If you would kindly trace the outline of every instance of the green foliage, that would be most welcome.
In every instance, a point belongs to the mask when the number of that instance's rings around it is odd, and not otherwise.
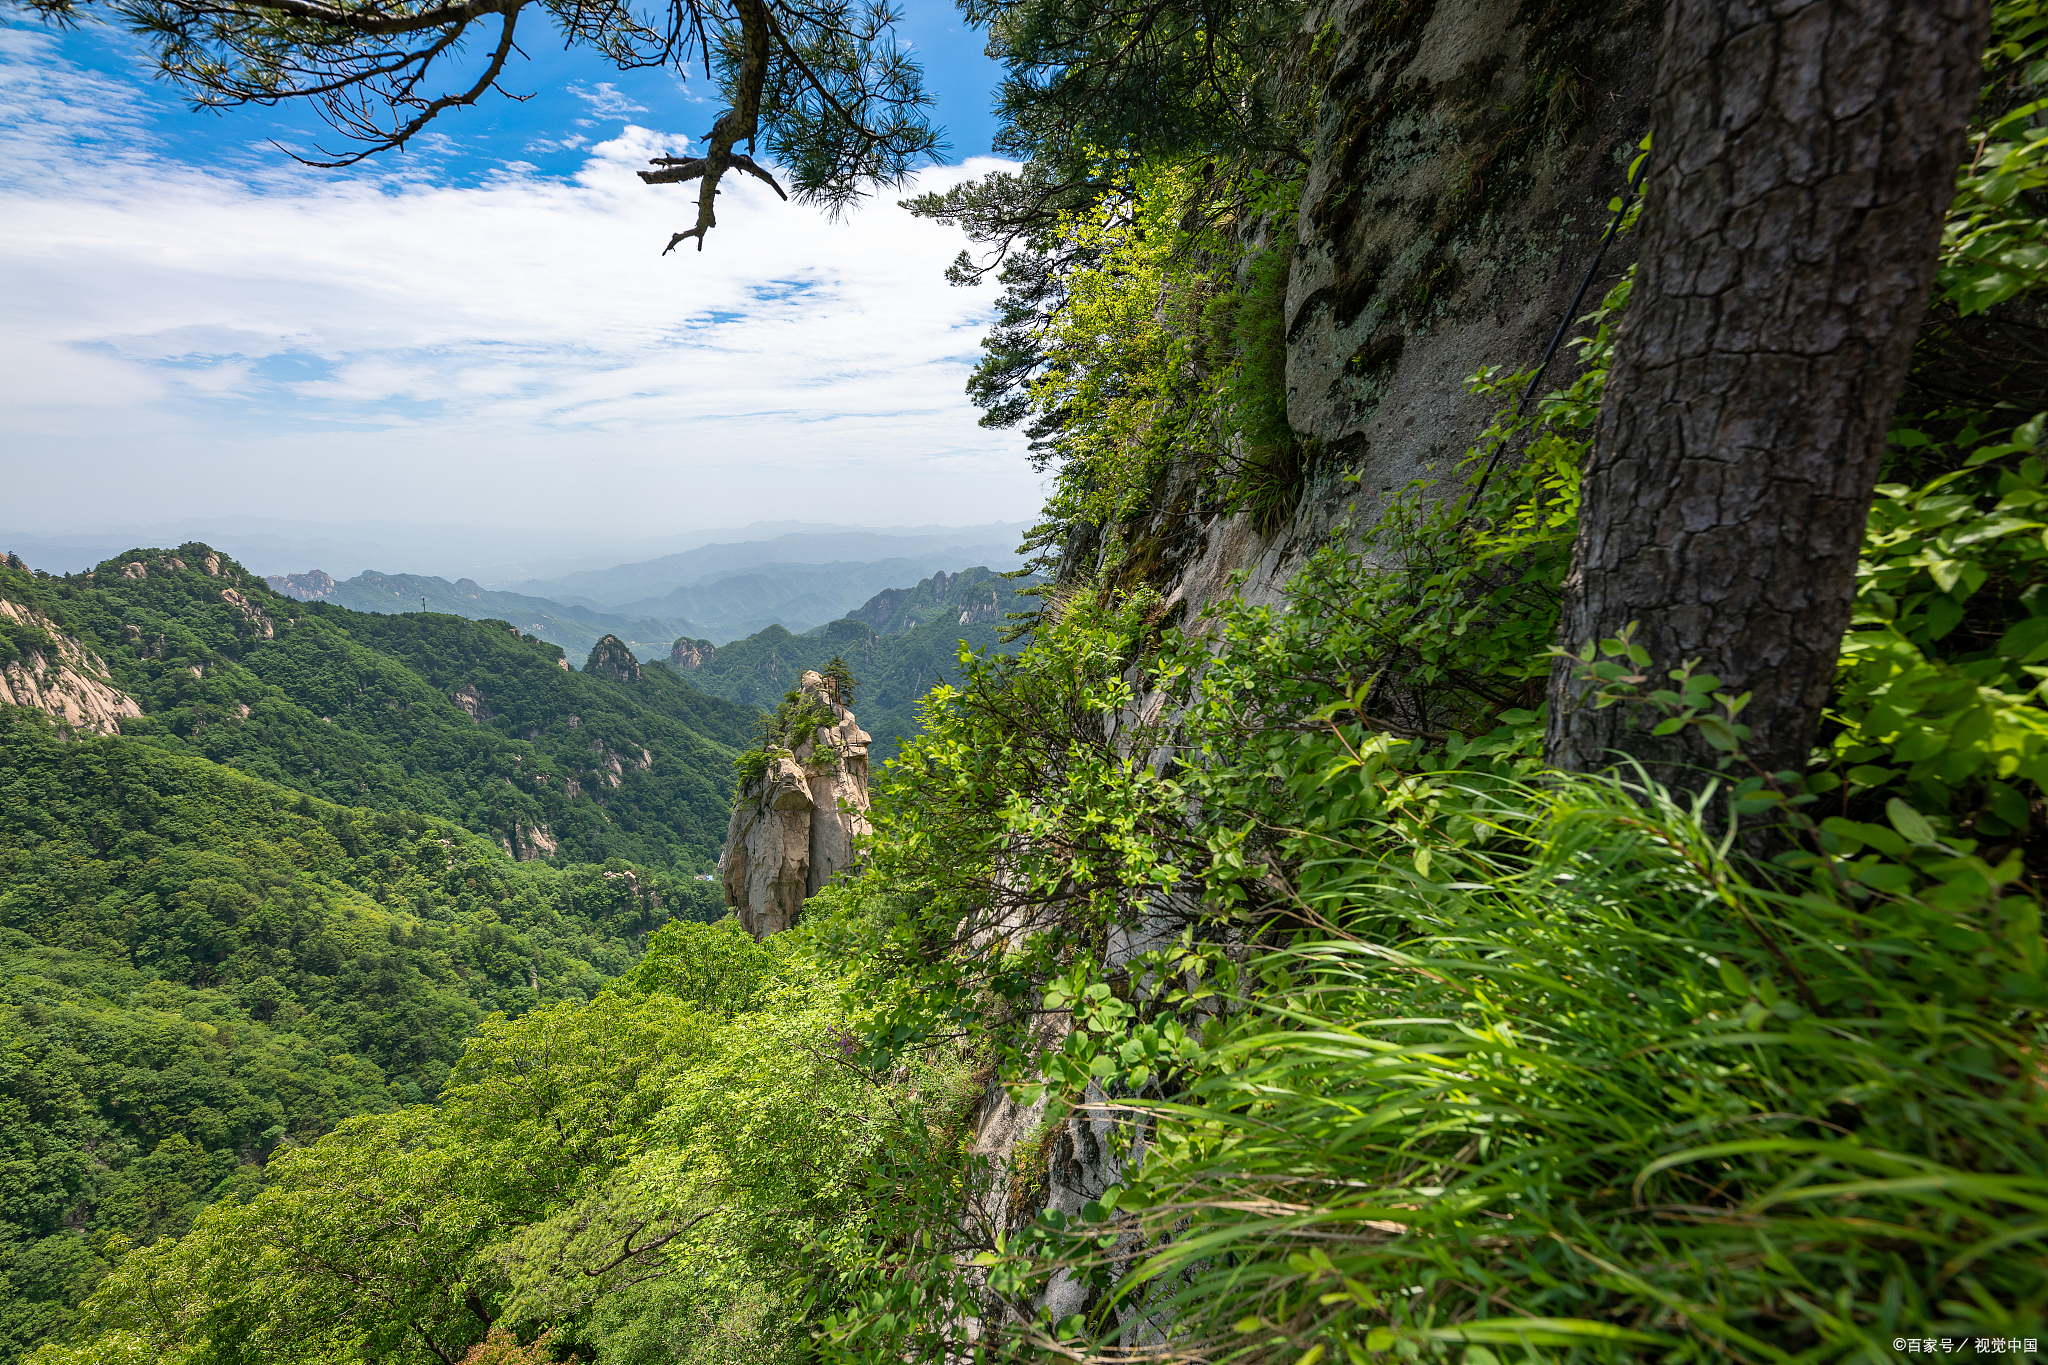
[[[780,704],[760,721],[754,745],[734,760],[734,767],[742,779],[734,794],[735,804],[746,798],[748,785],[760,779],[773,767],[779,756],[790,755],[803,746],[818,742],[818,732],[823,728],[836,726],[841,719],[829,702],[814,692],[792,689],[786,692]]]
[[[845,660],[835,653],[823,669],[819,670],[824,679],[832,686],[834,699],[842,706],[851,707],[859,684]]]
[[[619,863],[562,870],[511,861],[479,836],[422,815],[336,807],[205,762],[124,739],[59,739],[39,714],[0,710],[0,1071],[10,1178],[0,1205],[0,1263],[9,1279],[0,1350],[10,1360],[40,1336],[65,1328],[73,1304],[106,1272],[109,1236],[139,1243],[181,1234],[206,1204],[255,1192],[272,1151],[312,1142],[350,1116],[430,1100],[440,1092],[469,1032],[489,1011],[523,1012],[545,1002],[588,999],[631,964],[644,935],[671,916],[712,914],[710,886]]]
[[[1738,698],[1694,660],[1654,660],[1627,634],[1577,652],[1608,702],[1719,736],[1727,782],[1692,805],[1624,780],[1542,771],[1539,699],[1624,281],[1587,320],[1574,377],[1526,411],[1507,406],[1464,463],[1463,497],[1412,486],[1312,556],[1276,608],[1228,600],[1178,622],[1149,587],[1139,523],[1170,486],[1188,514],[1239,507],[1276,524],[1310,460],[1283,429],[1276,309],[1285,225],[1248,174],[1135,161],[1120,142],[1082,168],[1100,181],[1038,229],[1070,247],[1037,351],[988,387],[1026,383],[1060,472],[1045,538],[1108,541],[1098,574],[1071,563],[1019,655],[961,652],[880,789],[865,874],[814,899],[800,928],[758,944],[730,923],[670,925],[611,986],[484,1022],[427,1106],[400,1108],[373,1049],[319,1100],[342,1126],[273,1160],[263,1182],[210,1145],[138,1144],[109,1203],[146,1246],[21,1251],[17,1273],[98,1290],[40,1362],[137,1361],[531,1359],[540,1349],[608,1362],[1126,1360],[1132,1350],[1292,1365],[1338,1360],[1874,1360],[1901,1334],[2041,1336],[2048,1310],[2048,1099],[2039,1083],[2048,983],[2039,898],[2047,503],[2039,417],[1986,403],[1903,419],[1869,529],[1829,732],[1808,773],[1747,772]],[[119,944],[137,971],[186,962],[175,989],[246,997],[250,1046],[293,1057],[287,1026],[320,988],[241,924],[290,893],[213,869],[157,886],[177,860],[96,815],[129,798],[100,786],[50,932],[26,944],[57,974],[78,942]],[[367,921],[387,939],[469,843],[271,803],[313,871],[307,925]],[[1961,318],[2030,269],[2029,135],[1997,109],[1961,187],[1944,304]],[[1007,18],[1013,51],[1091,53],[1142,18],[1029,7]],[[786,692],[743,765],[801,741],[827,716]],[[346,713],[369,663],[331,643],[315,697]],[[971,1146],[973,1118],[1002,1103],[1022,1141],[1006,1164]],[[1726,829],[1734,815],[1782,815],[1761,864]],[[521,905],[577,874],[498,862]],[[2026,83],[2039,5],[2000,5]],[[184,997],[150,1044],[206,1055]],[[869,663],[829,628],[804,666]],[[786,635],[743,661],[784,689]],[[1475,385],[1508,405],[1528,378],[1482,372]],[[221,615],[238,660],[272,647]],[[1187,16],[1158,11],[1165,61]],[[1056,108],[1063,73],[1018,96]],[[1204,214],[1243,215],[1226,245]],[[1097,1187],[1070,1181],[1084,1145]]]
[[[18,663],[25,664],[32,656],[51,662],[55,656],[55,644],[46,631],[31,622],[19,620],[0,613],[0,667]]]
[[[2041,706],[2048,669],[2048,590],[2042,583],[2048,564],[2048,494],[2040,451],[2043,417],[2037,416],[2001,441],[1967,427],[1940,452],[1963,466],[1918,485],[1880,484],[1858,576],[1855,622],[1846,639],[1831,751],[1848,793],[1869,800],[1897,793],[1917,808],[1955,822],[1952,833],[2000,838],[2024,834],[2035,821],[2032,811],[2048,781],[2048,718]],[[1919,453],[1931,442],[1917,429],[1899,428],[1893,441]]]
[[[448,1361],[480,1342],[503,1354],[537,1338],[613,1362],[794,1362],[808,1357],[809,1323],[836,1303],[835,1286],[848,1267],[875,1259],[875,1205],[896,1198],[894,1152],[956,1129],[965,1113],[964,1075],[939,1055],[879,1079],[848,1063],[849,1017],[810,928],[759,945],[728,923],[671,926],[656,935],[642,966],[595,999],[487,1021],[452,1072],[439,1105],[355,1118],[327,1138],[273,1160],[268,1186],[247,1202],[215,1204],[183,1238],[129,1252],[90,1301],[75,1345],[44,1347],[38,1365],[132,1356],[163,1361]]]
[[[1973,132],[1972,154],[1958,179],[1958,193],[1946,223],[1938,288],[1964,317],[2040,288],[2048,276],[2048,222],[2043,222],[2043,193],[2048,190],[2048,74],[2048,9],[2038,0],[2002,0],[1995,8],[1995,36],[1985,61],[1993,76],[1982,103],[1988,114]]]
[[[1107,1144],[1096,1169],[1123,1182],[1066,1214],[1011,1206],[992,1238],[935,1238],[915,1277],[877,1278],[832,1338],[849,1359],[933,1358],[976,1317],[990,1358],[1115,1359],[1163,1328],[1190,1357],[1293,1361],[1534,1351],[1562,1359],[1869,1358],[1900,1333],[2040,1334],[2048,1297],[2038,1055],[2048,994],[2038,895],[2036,737],[2041,732],[2039,424],[1968,412],[1901,424],[1893,470],[1872,517],[1828,744],[1808,775],[1749,774],[1741,765],[1741,707],[1697,661],[1651,660],[1627,638],[1588,645],[1585,664],[1650,723],[1714,729],[1732,771],[1708,803],[1787,811],[1789,847],[1764,869],[1734,855],[1719,812],[1606,780],[1566,780],[1540,770],[1541,695],[1587,450],[1627,280],[1589,317],[1577,377],[1522,416],[1505,411],[1468,458],[1466,498],[1405,489],[1351,543],[1315,554],[1276,610],[1224,603],[1200,623],[1153,639],[1146,595],[1081,586],[1019,660],[936,696],[902,788],[883,784],[867,894],[894,915],[867,991],[894,994],[870,1055],[956,1033],[984,1038],[1022,1102]],[[1074,1318],[1052,1322],[1041,1297],[1055,1280],[1087,1289]],[[1026,1150],[1006,1174],[1015,1190],[1042,1180]],[[1005,1175],[967,1161],[950,1177],[970,1188]],[[1481,374],[1480,389],[1510,398],[1527,378]],[[1145,448],[1103,443],[1129,476]]]
[[[1241,290],[1220,296],[1210,303],[1204,322],[1227,324],[1216,353],[1236,360],[1224,367],[1219,393],[1222,427],[1234,433],[1241,452],[1235,479],[1237,495],[1262,534],[1274,534],[1292,515],[1303,484],[1303,452],[1288,422],[1286,404],[1286,296],[1294,244],[1290,234],[1250,259]]]
[[[1209,164],[1155,162],[1133,169],[1130,184],[1064,219],[1059,236],[1070,263],[1062,274],[1060,308],[1045,319],[1028,387],[1042,458],[1058,465],[1055,491],[1029,544],[1049,549],[1078,526],[1104,527],[1139,518],[1151,509],[1168,468],[1223,472],[1223,508],[1247,508],[1267,531],[1291,512],[1304,476],[1304,452],[1286,422],[1284,297],[1292,251],[1291,217],[1300,182],[1258,170],[1221,178]],[[1232,232],[1262,242],[1246,246]]]
[[[2040,1214],[2048,1209],[2043,1093],[2030,1074],[2048,995],[2037,902],[1981,878],[1974,894],[1857,902],[1818,877],[1804,895],[1764,890],[1738,876],[1696,812],[1594,780],[1471,794],[1445,789],[1436,821],[1379,818],[1317,836],[1298,883],[1302,917],[1321,932],[1248,965],[1261,987],[1257,1005],[1211,1030],[1180,1098],[1147,1105],[1146,1161],[1101,1216],[1144,1261],[1116,1295],[1245,1360],[1294,1360],[1317,1345],[1453,1359],[1465,1344],[1535,1347],[1553,1359],[1871,1358],[1895,1335],[2037,1335],[2048,1300]],[[1064,1260],[1099,1266],[1050,1223]]]

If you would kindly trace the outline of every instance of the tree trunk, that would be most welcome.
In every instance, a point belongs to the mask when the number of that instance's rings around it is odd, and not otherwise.
[[[1849,620],[1854,571],[1891,412],[1905,375],[1978,89],[1990,15],[1987,0],[1671,0],[1650,111],[1654,136],[1640,234],[1639,277],[1618,341],[1584,485],[1574,564],[1565,586],[1560,641],[1569,649],[1617,635],[1633,621],[1652,659],[1647,687],[1665,686],[1664,672],[1694,658],[1733,692],[1750,691],[1748,756],[1770,770],[1804,769]],[[1588,772],[1631,755],[1668,786],[1698,790],[1717,756],[1693,727],[1663,738],[1648,733],[1655,718],[1623,704],[1596,711],[1562,660],[1550,676],[1547,759],[1557,767]]]

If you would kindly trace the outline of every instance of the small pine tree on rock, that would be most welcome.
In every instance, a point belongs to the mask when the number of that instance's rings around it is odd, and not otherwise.
[[[848,664],[836,654],[821,671],[823,677],[831,685],[834,698],[840,706],[850,707],[858,684]]]

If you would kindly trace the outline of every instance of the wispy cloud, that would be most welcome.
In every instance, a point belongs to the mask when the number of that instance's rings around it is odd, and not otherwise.
[[[648,107],[634,101],[609,82],[598,82],[593,89],[577,82],[568,87],[570,93],[590,105],[593,113],[605,117],[614,117],[632,113],[649,112]]]
[[[435,183],[430,169],[321,177],[278,159],[212,168],[158,159],[153,108],[135,86],[61,64],[40,34],[0,31],[0,287],[10,299],[10,326],[0,333],[0,466],[17,522],[40,515],[75,523],[88,497],[112,520],[212,511],[552,524],[608,519],[633,532],[786,516],[849,521],[983,520],[1031,515],[1038,491],[1013,435],[979,430],[960,390],[992,298],[946,287],[939,272],[961,245],[957,233],[906,216],[887,194],[836,226],[753,183],[728,185],[707,249],[658,255],[673,229],[695,220],[695,185],[648,188],[633,173],[687,139],[636,124],[591,147],[573,177],[552,180],[517,162],[466,187]],[[646,112],[601,84],[579,94],[598,113]],[[987,165],[927,172],[913,189],[938,187]]]

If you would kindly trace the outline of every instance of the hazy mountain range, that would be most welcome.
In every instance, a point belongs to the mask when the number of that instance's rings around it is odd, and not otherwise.
[[[606,574],[614,566],[650,563],[712,545],[762,545],[799,537],[819,537],[824,542],[812,549],[791,543],[753,559],[711,562],[669,579],[656,574],[645,586],[629,589],[615,600],[661,594],[715,569],[767,562],[795,563],[902,557],[957,544],[998,545],[1007,556],[1026,523],[1010,522],[961,527],[927,525],[887,527],[779,521],[651,536],[619,535],[614,528],[489,527],[388,522],[331,523],[248,516],[222,516],[157,525],[0,528],[0,551],[12,551],[34,567],[57,573],[82,571],[135,545],[178,544],[197,536],[263,575],[302,574],[315,568],[343,580],[367,571],[400,569],[453,581],[468,577],[489,588],[553,597],[556,593],[525,586],[531,581],[555,582],[582,573]],[[860,550],[829,544],[832,536],[874,536],[900,543]],[[582,588],[566,588],[571,595],[601,597]]]
[[[911,528],[901,533],[848,528],[783,532],[763,539],[709,543],[646,561],[507,585],[460,577],[367,570],[344,579],[324,570],[266,576],[272,589],[301,600],[326,601],[358,611],[393,614],[427,610],[478,620],[500,619],[579,656],[606,634],[617,635],[644,659],[667,657],[673,640],[688,637],[721,646],[777,625],[797,635],[846,616],[878,593],[906,588],[930,577],[978,567],[1002,571],[1016,565],[1017,526],[997,525],[963,528]]]
[[[531,580],[506,586],[517,592],[614,611],[652,611],[683,589],[715,583],[746,571],[773,568],[795,574],[800,566],[813,566],[821,583],[852,566],[912,561],[923,567],[908,578],[879,582],[831,614],[836,616],[883,587],[905,586],[933,573],[980,565],[1002,570],[1014,566],[1021,524],[999,524],[981,527],[931,529],[927,532],[850,530],[792,532],[769,538],[708,544],[648,561],[571,574],[555,580]]]
[[[869,759],[876,769],[896,755],[902,740],[918,732],[917,702],[935,685],[959,679],[959,647],[1006,652],[1013,615],[1036,609],[1037,598],[1019,593],[1027,584],[978,567],[954,573],[937,572],[911,586],[883,590],[840,618],[799,634],[775,625],[724,646],[701,640],[678,640],[668,659],[694,686],[710,695],[766,710],[772,709],[805,669],[821,669],[835,656],[847,661],[860,683],[854,706],[861,725],[874,737]]]

